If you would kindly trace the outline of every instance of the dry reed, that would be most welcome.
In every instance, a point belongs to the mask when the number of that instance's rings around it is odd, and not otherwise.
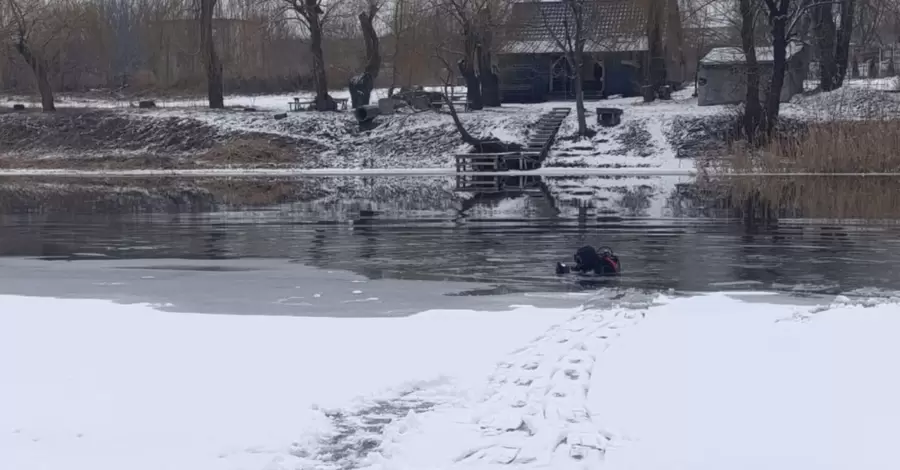
[[[733,157],[725,162],[725,169],[737,172],[754,172],[777,173],[786,172],[845,173],[900,172],[900,120],[874,120],[870,121],[839,121],[810,124],[807,129],[786,135],[779,135],[761,148],[752,148],[744,144],[733,144]]]

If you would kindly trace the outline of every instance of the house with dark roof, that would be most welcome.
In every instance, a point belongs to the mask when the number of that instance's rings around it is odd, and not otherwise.
[[[560,45],[571,32],[574,24],[571,10],[565,2],[524,0],[513,4],[509,17],[505,25],[497,54],[502,96],[505,102],[527,102],[574,98],[574,74]],[[634,96],[639,94],[644,81],[645,71],[650,63],[647,0],[583,0],[585,47],[582,75],[586,99],[597,99],[612,95]],[[683,34],[677,0],[651,0],[666,2],[659,20],[668,81],[678,89],[685,79]]]

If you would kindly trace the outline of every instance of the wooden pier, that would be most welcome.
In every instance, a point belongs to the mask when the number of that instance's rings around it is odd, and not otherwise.
[[[572,110],[567,107],[554,108],[548,113],[542,116],[529,136],[523,151],[496,153],[468,153],[456,155],[457,190],[464,191],[480,191],[491,192],[502,191],[507,177],[497,176],[464,175],[459,173],[492,172],[501,172],[511,170],[531,170],[540,168],[547,156],[562,123]]]

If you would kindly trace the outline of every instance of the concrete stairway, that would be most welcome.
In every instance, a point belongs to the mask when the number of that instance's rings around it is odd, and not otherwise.
[[[561,108],[554,108],[548,113],[542,116],[536,126],[534,131],[530,134],[523,154],[529,157],[536,158],[540,161],[544,160],[551,145],[563,121],[571,112],[571,108],[565,107]]]

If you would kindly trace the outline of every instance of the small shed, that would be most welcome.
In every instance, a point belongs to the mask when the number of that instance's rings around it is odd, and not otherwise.
[[[720,47],[712,50],[701,60],[698,73],[698,105],[703,106],[741,103],[745,100],[747,70],[746,59],[742,49],[737,47]],[[793,43],[787,47],[787,68],[780,98],[782,102],[788,101],[795,95],[803,92],[803,85],[807,75],[808,65],[807,51],[802,45]],[[760,72],[760,87],[761,99],[765,98],[773,71],[773,47],[756,47],[756,54]]]

